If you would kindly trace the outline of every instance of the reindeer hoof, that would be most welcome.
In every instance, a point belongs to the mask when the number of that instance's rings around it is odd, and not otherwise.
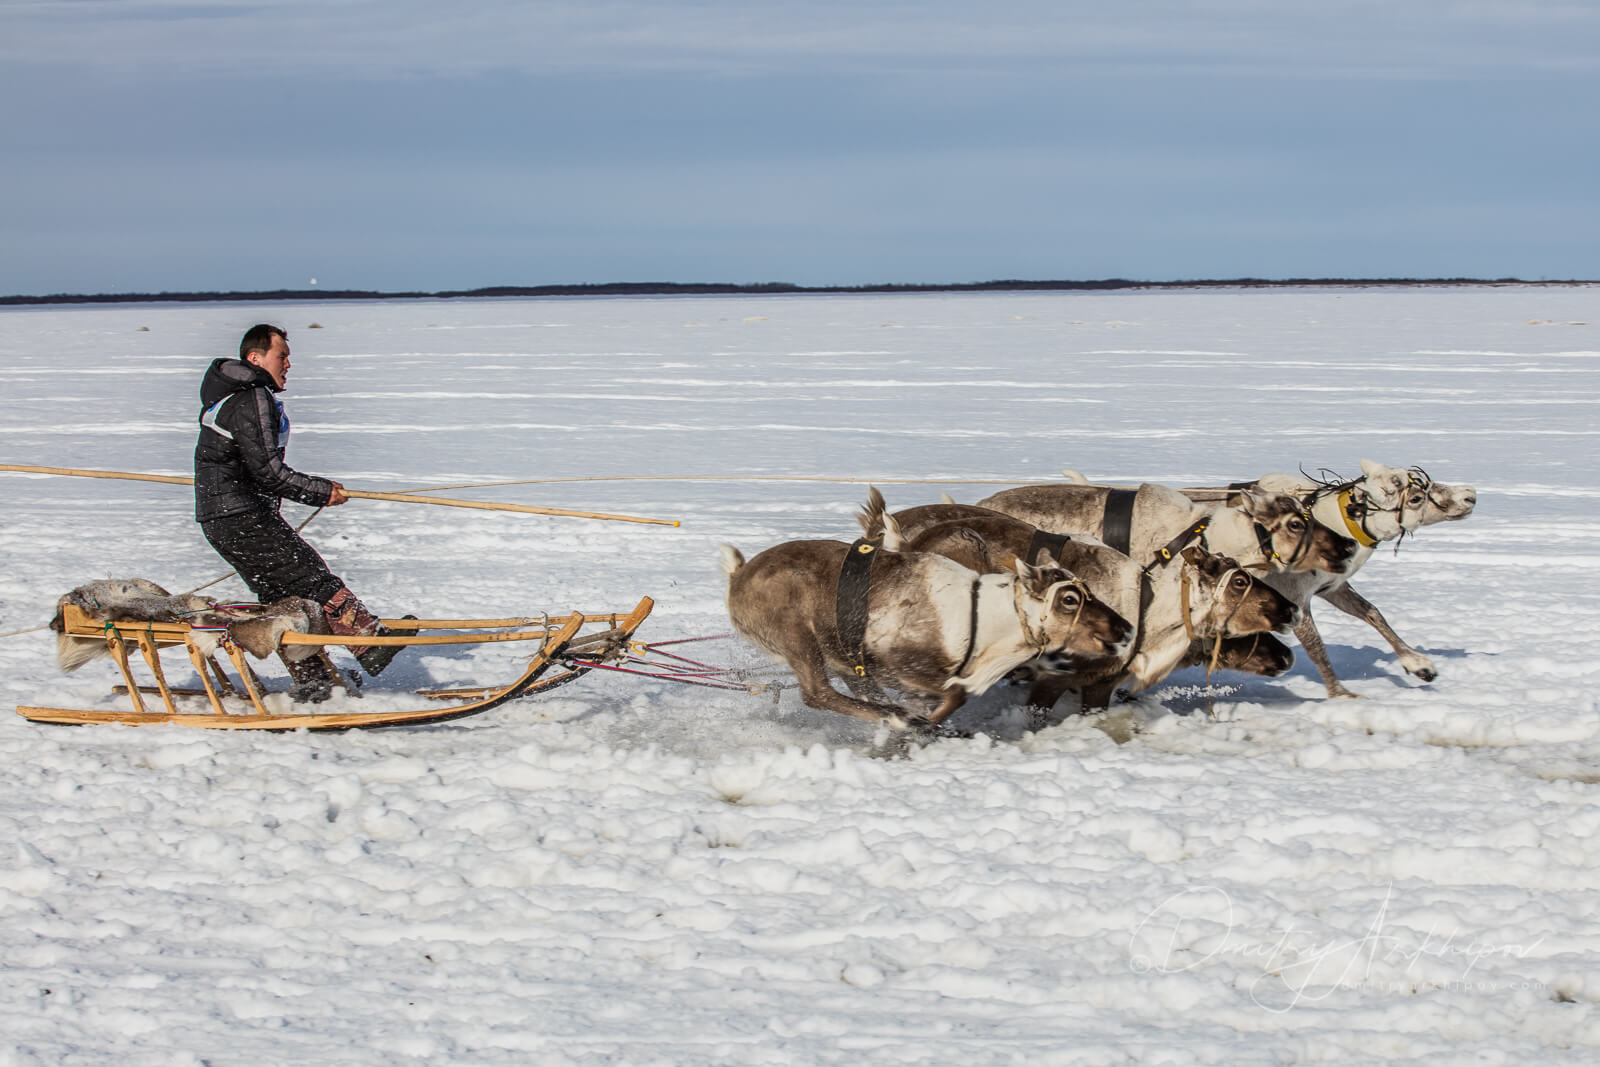
[[[1430,667],[1416,670],[1412,672],[1417,678],[1424,682],[1433,682],[1437,677],[1437,672]]]
[[[1364,699],[1361,695],[1340,687],[1339,689],[1331,690],[1328,694],[1329,698],[1336,699],[1344,699],[1355,700]]]

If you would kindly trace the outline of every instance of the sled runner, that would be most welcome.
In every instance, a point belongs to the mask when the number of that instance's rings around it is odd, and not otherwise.
[[[213,624],[215,612],[196,620],[109,620],[96,618],[74,603],[62,603],[58,618],[61,640],[83,643],[104,642],[104,651],[119,667],[133,710],[104,710],[19,706],[17,712],[32,721],[65,724],[171,724],[213,729],[290,730],[337,730],[436,723],[478,714],[519,698],[565,685],[598,666],[627,658],[633,633],[649,615],[654,601],[644,596],[631,612],[499,619],[425,619],[381,620],[392,632],[385,636],[342,637],[291,630],[273,631],[270,650],[289,659],[302,659],[310,645],[312,655],[326,657],[329,646],[427,646],[537,641],[537,648],[519,677],[505,685],[420,692],[435,705],[398,711],[317,711],[313,705],[290,705],[296,710],[268,710],[267,699],[282,705],[282,698],[269,693],[248,662],[231,626]],[[199,678],[200,688],[174,688],[167,683],[160,656],[161,649],[183,647]],[[130,659],[135,650],[154,676],[154,686],[137,684]],[[181,710],[179,700],[209,704],[210,711]],[[238,677],[235,683],[218,660],[218,653],[226,655]],[[164,710],[148,709],[144,694],[157,695]],[[333,670],[336,679],[350,691],[341,671]],[[240,605],[246,619],[254,605]]]

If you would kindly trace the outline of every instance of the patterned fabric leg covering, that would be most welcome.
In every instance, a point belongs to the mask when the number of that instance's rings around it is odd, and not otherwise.
[[[332,632],[340,636],[375,636],[384,632],[377,617],[346,587],[342,587],[323,606],[324,615]],[[371,646],[348,646],[348,651],[359,659]]]

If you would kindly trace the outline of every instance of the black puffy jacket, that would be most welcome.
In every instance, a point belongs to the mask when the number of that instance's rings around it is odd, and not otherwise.
[[[263,369],[239,359],[218,358],[209,366],[201,386],[200,430],[195,452],[196,521],[203,522],[254,512],[276,512],[283,497],[312,506],[327,505],[334,484],[330,480],[298,473],[283,462],[290,424],[281,403],[273,395],[279,391],[270,375]]]

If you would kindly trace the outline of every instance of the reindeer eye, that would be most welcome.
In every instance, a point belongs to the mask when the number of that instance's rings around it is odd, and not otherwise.
[[[1064,590],[1058,595],[1057,602],[1057,608],[1061,610],[1075,610],[1081,601],[1078,593],[1072,590]]]
[[[1289,520],[1286,526],[1289,531],[1297,534],[1303,532],[1306,527],[1304,520],[1298,518],[1294,518]]]
[[[1230,581],[1230,586],[1236,590],[1243,590],[1248,588],[1251,584],[1251,580],[1248,576],[1241,573],[1236,573]]]

